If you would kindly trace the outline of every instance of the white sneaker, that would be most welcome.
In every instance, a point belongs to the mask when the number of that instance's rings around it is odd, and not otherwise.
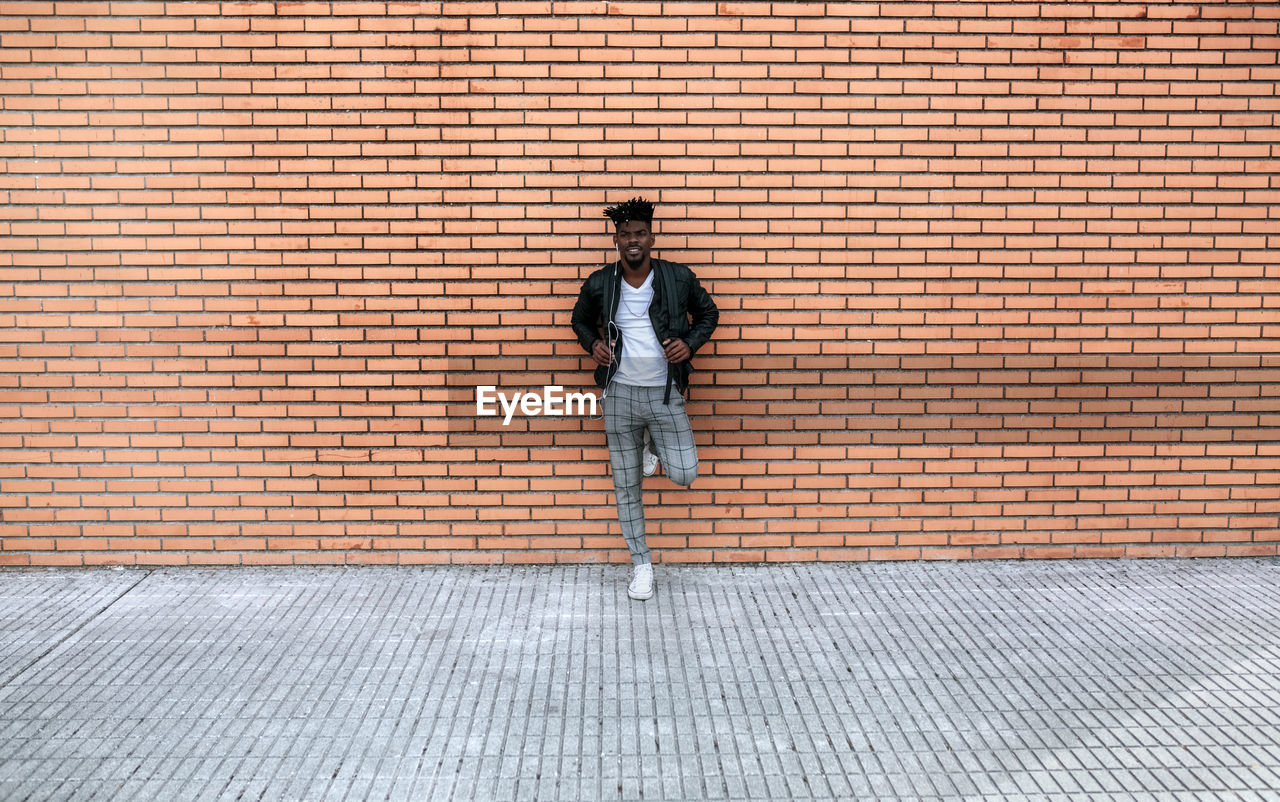
[[[632,577],[628,590],[629,597],[634,600],[649,600],[654,594],[653,568],[651,563],[634,566]]]
[[[659,458],[653,449],[653,444],[650,435],[646,429],[644,437],[645,444],[642,453],[643,464],[642,465],[643,475],[647,477],[655,474],[659,465]]]

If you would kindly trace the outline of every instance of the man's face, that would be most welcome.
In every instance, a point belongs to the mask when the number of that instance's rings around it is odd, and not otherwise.
[[[628,221],[617,227],[614,236],[614,241],[622,257],[631,268],[639,267],[647,261],[654,242],[654,237],[650,229],[650,224],[643,221]]]

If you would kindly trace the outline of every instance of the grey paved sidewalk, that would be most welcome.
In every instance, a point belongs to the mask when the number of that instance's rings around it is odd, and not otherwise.
[[[626,600],[623,567],[0,571],[0,799],[778,800],[783,799],[1279,799],[1280,775],[1280,563],[1268,560],[1199,561],[658,567],[658,596],[646,604]]]

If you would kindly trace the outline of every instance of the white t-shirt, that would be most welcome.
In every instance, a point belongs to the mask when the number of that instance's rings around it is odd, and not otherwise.
[[[661,387],[667,384],[667,362],[664,351],[655,334],[648,314],[653,297],[654,272],[652,270],[639,288],[632,287],[624,278],[621,282],[621,294],[615,321],[621,332],[622,349],[618,370],[614,376],[614,380],[626,385],[648,387]]]

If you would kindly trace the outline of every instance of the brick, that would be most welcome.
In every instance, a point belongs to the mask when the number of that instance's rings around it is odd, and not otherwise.
[[[607,16],[585,3],[535,13],[494,3],[449,4],[434,16],[358,3],[318,6],[168,4],[131,17],[119,6],[34,4],[6,40],[9,189],[3,193],[12,277],[0,271],[0,444],[5,526],[0,555],[38,565],[51,524],[75,564],[626,561],[615,527],[599,422],[477,427],[440,381],[486,357],[528,360],[531,383],[590,381],[565,322],[580,280],[612,250],[598,208],[623,191],[658,195],[660,255],[693,264],[723,307],[722,328],[699,357],[693,402],[705,468],[697,491],[651,490],[653,538],[669,561],[1051,558],[1228,554],[1275,535],[1275,513],[1239,505],[1245,492],[1269,499],[1280,476],[1265,439],[1274,379],[1256,357],[1276,352],[1269,275],[1272,151],[1262,125],[1279,74],[1262,56],[1276,26],[1206,7],[1200,20],[1115,6],[975,7],[929,18],[910,5],[723,3],[677,19],[646,2]],[[1236,366],[1191,362],[1227,353],[1256,360]]]

